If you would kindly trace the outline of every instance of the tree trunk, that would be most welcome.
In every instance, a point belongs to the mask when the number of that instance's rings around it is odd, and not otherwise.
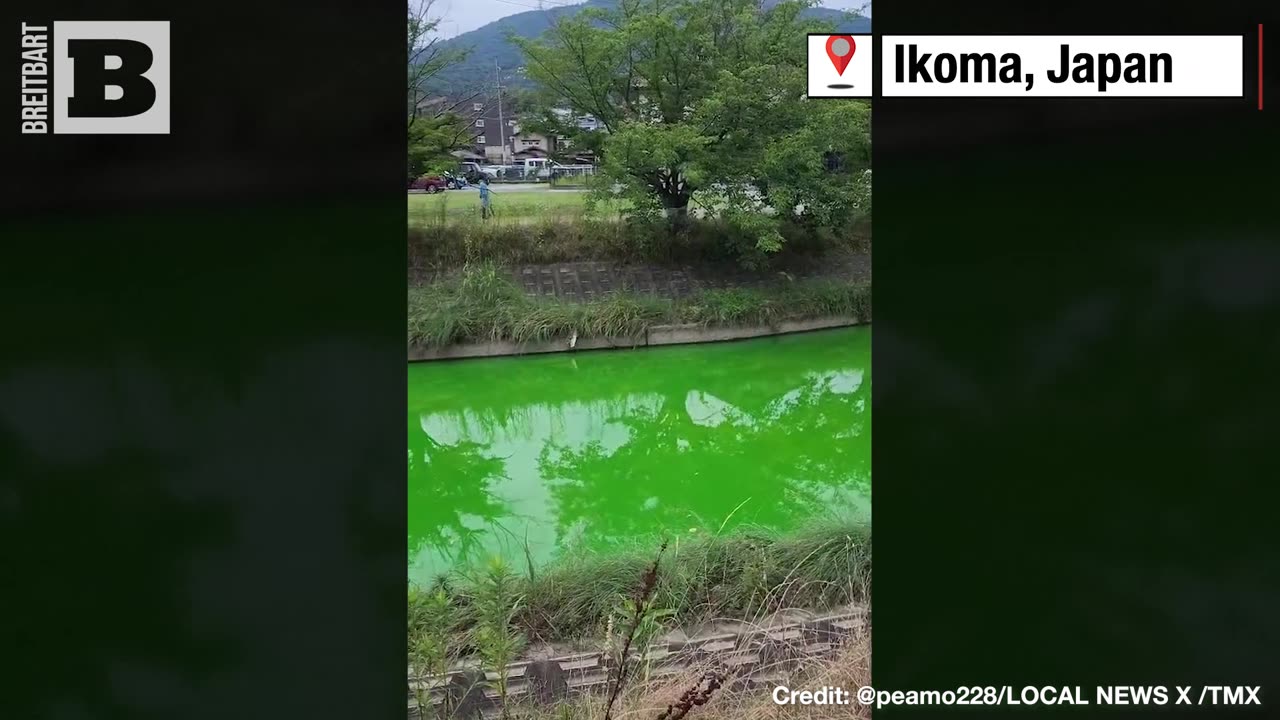
[[[660,198],[664,208],[664,213],[673,232],[681,230],[687,227],[689,221],[688,208],[690,201],[690,194],[682,193],[663,193]]]
[[[669,220],[673,230],[681,228],[687,223],[687,212],[691,197],[691,191],[679,172],[665,169],[661,169],[649,178],[649,183],[657,195],[663,207],[664,216]]]

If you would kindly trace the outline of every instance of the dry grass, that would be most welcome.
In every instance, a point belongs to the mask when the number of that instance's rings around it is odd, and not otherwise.
[[[705,705],[694,707],[686,717],[701,720],[775,720],[779,718],[805,718],[811,720],[870,720],[870,708],[858,704],[855,697],[858,687],[871,684],[871,639],[868,631],[851,638],[831,656],[806,660],[784,673],[779,683],[796,690],[817,690],[826,687],[842,688],[850,693],[850,703],[845,705],[776,705],[772,699],[773,684],[750,688],[730,677],[723,687],[713,692]],[[615,720],[657,720],[691,688],[697,686],[705,674],[717,670],[713,660],[676,675],[647,682],[634,682],[625,689],[618,701],[613,714]],[[599,696],[586,696],[551,706],[526,706],[513,708],[512,717],[524,720],[601,720],[605,699]]]
[[[775,684],[751,685],[724,665],[730,655],[755,647],[764,633],[817,614],[838,615],[870,607],[870,527],[852,521],[830,522],[782,535],[744,531],[673,549],[667,557],[650,551],[565,558],[535,574],[520,579],[502,570],[506,592],[493,600],[492,568],[471,580],[442,578],[430,589],[410,588],[410,665],[420,682],[440,673],[440,667],[481,667],[488,671],[505,717],[515,720],[679,720],[686,717],[730,719],[866,717],[858,705],[779,707],[771,699]],[[485,652],[481,629],[486,614],[498,616],[499,634],[523,647],[526,640],[567,643],[574,649],[543,647],[536,653],[604,652],[612,669],[604,686],[585,696],[575,696],[540,705],[504,694],[501,667],[515,658],[509,652],[500,658]],[[831,686],[854,692],[869,681],[869,629],[857,631],[828,656],[803,656],[805,640],[792,641],[791,651],[775,665],[751,668],[750,677],[802,691]],[[671,661],[651,661],[647,651],[659,634],[677,628],[696,638],[731,632],[740,638],[733,648],[670,674]]]

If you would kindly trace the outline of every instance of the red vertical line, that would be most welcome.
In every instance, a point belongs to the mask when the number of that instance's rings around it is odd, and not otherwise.
[[[1258,111],[1263,110],[1263,24],[1259,23],[1258,28]]]

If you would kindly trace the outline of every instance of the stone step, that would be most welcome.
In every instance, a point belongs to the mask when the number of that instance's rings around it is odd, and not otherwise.
[[[732,650],[738,645],[735,638],[730,640],[721,640],[702,644],[693,649],[699,652],[706,653],[718,653]]]
[[[801,640],[803,637],[803,632],[798,628],[789,628],[766,632],[766,637],[777,642],[792,642]]]
[[[572,659],[559,660],[560,667],[566,671],[582,670],[600,666],[602,658],[598,653],[587,657],[579,657]]]
[[[571,688],[579,688],[585,686],[594,685],[607,682],[609,677],[609,673],[601,671],[569,678],[566,684]]]

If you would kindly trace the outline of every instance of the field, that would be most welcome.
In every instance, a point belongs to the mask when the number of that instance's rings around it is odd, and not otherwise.
[[[612,220],[622,203],[597,204],[594,213],[588,215],[586,208],[587,193],[575,190],[549,190],[543,185],[531,187],[495,184],[491,188],[491,206],[494,211],[493,221],[499,223],[527,223],[547,221],[568,221],[591,217]],[[408,222],[410,227],[473,222],[481,222],[479,190],[469,188],[433,194],[408,194]]]

